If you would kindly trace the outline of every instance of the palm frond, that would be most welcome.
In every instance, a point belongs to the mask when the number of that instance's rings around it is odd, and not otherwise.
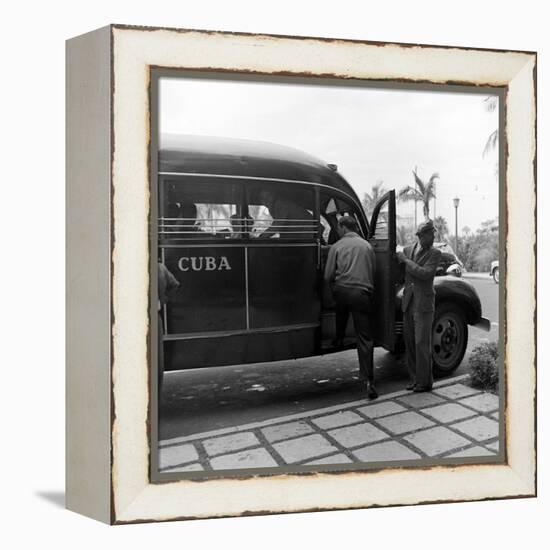
[[[437,179],[439,179],[439,175],[437,172],[432,174],[428,182],[425,186],[425,190],[424,192],[425,198],[429,200],[430,199],[435,198],[435,184]]]
[[[436,172],[432,174],[429,181],[429,185],[430,184],[434,185],[432,184],[434,183],[436,179],[440,179],[440,176],[438,172]]]
[[[421,180],[417,174],[416,169],[412,171],[415,179],[415,182],[418,187],[421,194],[422,195],[424,195],[425,191],[425,185],[423,181]]]
[[[494,112],[496,109],[498,104],[498,100],[496,96],[487,96],[484,100],[484,104],[485,109],[489,112]]]
[[[422,194],[416,189],[410,186],[404,186],[398,193],[398,199],[405,201],[415,200],[419,201],[422,200]]]
[[[364,194],[363,201],[364,202],[369,203],[373,202],[374,199],[373,198],[370,194],[365,192]]]
[[[495,130],[495,131],[491,133],[485,145],[482,156],[484,157],[490,152],[495,149],[496,149],[498,142],[498,130]]]

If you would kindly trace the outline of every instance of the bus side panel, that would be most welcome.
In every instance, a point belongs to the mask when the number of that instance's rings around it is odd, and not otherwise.
[[[249,257],[249,305],[251,329],[308,323],[319,323],[320,315],[320,301],[318,281],[318,254],[316,245],[306,246],[273,246],[250,247],[248,251]]]
[[[318,330],[313,328],[274,333],[249,334],[221,337],[212,337],[194,340],[173,340],[165,342],[165,370],[181,370],[198,368],[284,360],[310,356],[314,354],[316,338],[318,338]]]
[[[243,247],[226,247],[211,245],[196,247],[181,247],[164,249],[165,265],[181,284],[178,290],[166,306],[167,318],[165,333],[169,334],[189,334],[187,333],[246,329],[245,251]]]

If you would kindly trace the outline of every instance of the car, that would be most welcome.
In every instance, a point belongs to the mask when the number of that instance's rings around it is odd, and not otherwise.
[[[500,261],[496,260],[492,262],[491,263],[490,270],[489,274],[497,285],[499,282],[499,262]]]
[[[159,149],[157,186],[155,200],[158,207],[158,258],[178,279],[180,286],[176,294],[162,309],[164,370],[178,370],[273,361],[315,356],[340,351],[335,344],[335,318],[334,303],[322,275],[330,246],[337,238],[337,220],[342,215],[352,215],[358,222],[362,236],[372,244],[376,259],[374,343],[392,352],[403,346],[403,323],[400,305],[403,289],[403,274],[396,258],[396,191],[391,190],[379,199],[369,220],[356,193],[334,165],[298,150],[280,145],[244,140],[198,136],[179,136]],[[483,318],[479,296],[471,284],[455,276],[443,275],[435,279],[436,305],[433,329],[434,374],[450,374],[460,365],[466,349],[469,324],[487,329],[490,322]],[[355,335],[350,318],[345,342],[346,348],[355,346]],[[277,220],[270,215],[277,211]]]

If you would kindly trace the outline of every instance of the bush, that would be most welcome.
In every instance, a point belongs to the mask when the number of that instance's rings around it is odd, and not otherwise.
[[[486,390],[496,390],[498,386],[499,375],[498,360],[498,346],[497,342],[491,342],[478,345],[472,351],[469,361],[469,367],[472,386]]]

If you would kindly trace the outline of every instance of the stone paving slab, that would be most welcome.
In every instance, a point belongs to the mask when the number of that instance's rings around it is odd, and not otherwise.
[[[200,463],[192,463],[192,464],[170,468],[167,468],[163,470],[163,474],[165,472],[169,473],[178,472],[202,471],[204,470],[204,469]]]
[[[420,412],[442,423],[447,423],[463,419],[475,415],[475,412],[471,410],[455,403],[446,403],[438,406],[422,409]]]
[[[353,454],[362,462],[398,461],[404,460],[420,459],[421,455],[414,452],[400,443],[395,441],[388,441],[371,445],[353,451]]]
[[[415,408],[421,408],[442,403],[444,403],[445,399],[430,392],[416,393],[411,392],[406,395],[402,397],[397,398],[399,402]]]
[[[160,472],[190,472],[283,467],[290,465],[344,465],[356,462],[366,463],[399,462],[429,458],[468,458],[497,456],[499,447],[498,396],[468,387],[465,382],[467,376],[463,375],[435,383],[433,393],[414,393],[402,391],[380,396],[376,401],[363,399],[285,416],[171,439],[159,442]]]
[[[286,463],[290,464],[317,457],[330,453],[337,452],[339,449],[330,443],[329,441],[319,434],[314,434],[303,437],[287,441],[273,444],[273,446]]]
[[[210,464],[213,470],[259,468],[273,467],[277,466],[277,462],[273,459],[266,449],[258,448],[220,456],[210,459]]]
[[[389,437],[389,435],[371,424],[366,423],[350,426],[329,431],[328,434],[333,438],[341,445],[346,448],[350,448],[384,439]]]
[[[434,422],[428,418],[413,411],[406,412],[394,415],[384,418],[379,418],[377,421],[380,425],[388,430],[393,434],[398,435],[419,430],[425,428],[433,426]]]
[[[449,451],[467,446],[471,441],[442,426],[437,426],[432,428],[411,434],[405,437],[405,440],[421,451],[425,455],[429,457],[433,457]]]
[[[194,445],[189,443],[181,446],[169,447],[160,450],[159,455],[159,468],[163,469],[195,461],[198,459],[198,454]]]
[[[388,401],[386,402],[378,403],[358,408],[357,411],[369,418],[373,418],[373,419],[408,410],[401,405],[393,401]]]
[[[214,438],[203,441],[203,445],[208,455],[211,456],[241,449],[259,444],[259,441],[252,431],[231,435]]]
[[[266,439],[271,443],[311,433],[312,433],[315,429],[305,422],[301,421],[294,422],[267,427],[261,430]]]
[[[329,429],[361,422],[363,419],[361,416],[354,412],[350,411],[343,411],[333,414],[313,419],[312,422],[320,428],[323,429]]]
[[[460,403],[476,410],[477,411],[485,413],[494,411],[499,408],[499,401],[498,396],[487,392],[488,393],[483,393],[470,397],[460,400]]]
[[[499,430],[499,426],[498,422],[482,416],[478,416],[474,418],[452,425],[453,428],[467,435],[471,438],[477,441],[483,441],[498,437]]]
[[[481,456],[491,456],[495,454],[483,447],[479,446],[475,446],[446,456],[446,458],[461,458]]]
[[[454,399],[470,396],[473,394],[479,393],[479,390],[463,384],[453,384],[451,385],[434,389],[434,393],[447,398]]]
[[[304,465],[329,465],[348,464],[354,462],[350,458],[340,452],[339,454],[333,455],[320,459],[315,460],[307,463]]]

